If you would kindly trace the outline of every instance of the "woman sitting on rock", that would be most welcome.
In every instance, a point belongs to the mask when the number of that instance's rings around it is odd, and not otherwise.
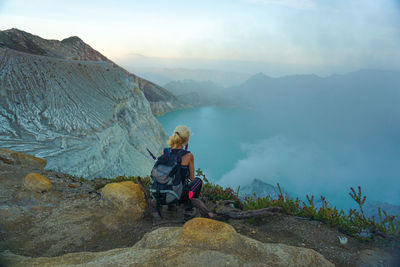
[[[180,170],[178,174],[183,184],[183,186],[178,203],[184,203],[185,208],[184,219],[187,220],[195,216],[191,199],[199,197],[202,186],[202,180],[194,175],[194,155],[189,151],[187,151],[188,144],[190,136],[190,132],[186,126],[177,126],[168,141],[169,147],[161,153],[161,157],[156,161],[159,162],[164,158],[172,159],[179,163],[179,158],[181,159],[179,169]],[[197,206],[203,211],[208,210],[201,201],[196,201]],[[153,179],[158,174],[153,167],[152,175]],[[156,189],[152,189],[153,196],[157,196]],[[208,212],[208,217],[213,217],[214,213]],[[169,209],[175,208],[173,204],[169,204]],[[165,153],[168,153],[168,157],[164,157]],[[165,202],[169,202],[166,199]]]
[[[171,135],[168,143],[172,153],[178,153],[183,150],[187,152],[182,156],[181,167],[181,178],[185,185],[181,197],[180,202],[185,204],[185,208],[184,219],[186,220],[191,218],[194,214],[192,204],[190,200],[192,198],[198,198],[200,194],[202,186],[202,179],[195,177],[194,168],[194,158],[193,154],[189,151],[187,151],[190,136],[190,132],[186,126],[177,126],[175,129],[173,134]]]

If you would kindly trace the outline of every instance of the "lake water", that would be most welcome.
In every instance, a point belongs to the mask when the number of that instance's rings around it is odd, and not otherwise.
[[[307,194],[318,196],[325,195],[330,202],[343,208],[354,207],[353,202],[348,195],[350,186],[355,187],[360,185],[370,201],[383,201],[398,205],[400,201],[398,190],[400,188],[399,163],[397,147],[387,140],[381,144],[372,144],[375,139],[361,140],[354,140],[349,137],[336,137],[323,131],[313,129],[309,134],[297,124],[286,125],[284,121],[270,117],[255,110],[242,108],[208,106],[191,109],[179,110],[157,117],[169,136],[177,125],[186,125],[191,130],[192,134],[189,144],[189,148],[195,156],[195,168],[201,168],[206,174],[208,179],[219,184],[236,189],[238,185],[245,185],[256,178],[273,185],[279,184],[293,196],[303,197]]]

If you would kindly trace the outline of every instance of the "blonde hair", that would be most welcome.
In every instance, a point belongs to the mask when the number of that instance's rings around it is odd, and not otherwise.
[[[174,132],[170,137],[168,143],[169,147],[172,148],[177,148],[177,147],[186,145],[188,143],[190,135],[190,132],[186,126],[177,126],[174,131]]]

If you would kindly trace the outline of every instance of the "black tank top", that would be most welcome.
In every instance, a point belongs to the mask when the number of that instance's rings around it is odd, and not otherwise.
[[[187,165],[181,165],[181,177],[183,182],[188,181],[186,180],[190,178],[189,166]],[[182,149],[171,149],[171,154],[172,154],[179,153],[177,152],[184,150]],[[190,151],[188,151],[184,154],[186,154],[190,153]]]

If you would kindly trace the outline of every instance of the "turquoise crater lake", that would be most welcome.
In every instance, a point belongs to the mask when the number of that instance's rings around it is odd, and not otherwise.
[[[256,110],[236,107],[221,107],[209,106],[197,108],[180,110],[156,117],[169,136],[174,129],[177,125],[187,125],[193,134],[188,145],[195,157],[195,169],[200,168],[206,173],[209,180],[216,183],[236,189],[238,185],[246,185],[256,178],[273,185],[279,183],[293,196],[304,198],[306,194],[313,194],[318,198],[322,194],[333,204],[343,208],[353,207],[353,203],[348,194],[350,188],[360,185],[370,201],[385,201],[396,205],[400,204],[400,198],[396,189],[399,185],[397,167],[394,167],[396,151],[394,146],[392,151],[387,151],[389,139],[384,146],[372,146],[368,143],[353,140],[349,137],[345,138],[338,138],[321,130],[312,129],[312,133],[300,125],[290,124]]]

